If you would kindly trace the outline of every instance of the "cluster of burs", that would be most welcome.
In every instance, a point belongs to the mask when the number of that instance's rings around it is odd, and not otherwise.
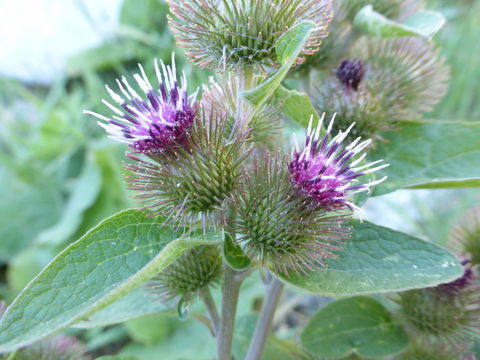
[[[169,224],[207,233],[212,229],[226,232],[233,245],[241,247],[247,258],[279,273],[315,271],[322,268],[326,259],[341,251],[342,240],[349,237],[348,219],[359,210],[354,201],[354,193],[365,192],[386,178],[376,177],[376,171],[388,165],[380,161],[368,163],[368,149],[383,141],[382,134],[400,128],[402,122],[422,118],[447,93],[448,69],[433,42],[421,37],[377,38],[361,35],[353,25],[354,14],[372,1],[285,0],[170,0],[170,30],[192,64],[215,72],[209,83],[196,91],[189,90],[187,76],[176,71],[174,58],[170,64],[158,63],[146,72],[142,66],[131,83],[124,78],[117,81],[118,89],[107,89],[112,100],[104,101],[112,115],[93,114],[113,139],[129,144],[126,169],[131,189],[154,215],[164,217]],[[473,280],[478,259],[463,245],[465,275],[456,282],[434,288],[403,292],[395,298],[400,316],[409,326],[416,340],[409,351],[401,356],[406,359],[451,359],[450,352],[469,341],[474,328],[479,326],[478,291]],[[282,99],[274,94],[259,101],[248,100],[244,95],[266,81],[283,64],[276,49],[279,39],[303,21],[314,27],[289,72],[288,79],[308,94],[320,118],[313,116],[303,140],[291,141],[280,109]],[[163,300],[190,303],[207,287],[218,283],[224,267],[221,249],[214,245],[205,245],[189,250],[150,283],[151,289],[158,292]],[[392,20],[402,21],[422,7],[422,0],[373,0],[373,9]],[[478,244],[478,239],[461,244]]]

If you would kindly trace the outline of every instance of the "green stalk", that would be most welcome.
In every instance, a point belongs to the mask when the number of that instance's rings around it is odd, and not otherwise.
[[[201,291],[201,297],[207,310],[209,314],[212,327],[212,331],[214,335],[215,336],[219,335],[218,334],[220,323],[220,317],[214,300],[212,296],[209,288],[206,288]]]
[[[225,267],[222,294],[222,302],[221,317],[218,335],[217,350],[217,360],[231,360],[231,350],[233,339],[233,334],[240,288],[242,280],[238,278],[238,272],[231,268],[225,261],[224,266]],[[236,216],[236,212],[234,208],[228,209],[227,224],[225,230],[225,240],[235,240],[236,236],[235,222]]]
[[[268,288],[266,296],[263,303],[259,319],[258,320],[256,326],[245,360],[260,360],[264,349],[267,338],[271,328],[274,316],[284,285],[283,283],[276,278],[273,278]]]

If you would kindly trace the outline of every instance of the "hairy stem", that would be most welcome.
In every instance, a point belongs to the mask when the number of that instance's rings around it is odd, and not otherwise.
[[[231,351],[237,306],[239,297],[240,287],[242,280],[237,278],[238,272],[233,269],[225,262],[224,267],[225,267],[223,284],[222,289],[222,301],[221,318],[218,335],[217,350],[217,360],[231,360]],[[227,215],[227,222],[225,228],[225,240],[231,240],[235,241],[236,237],[236,225],[235,227],[236,213],[235,208],[229,207]]]
[[[213,335],[217,337],[220,324],[220,317],[214,300],[212,296],[209,288],[206,288],[201,291],[201,297],[207,310],[209,314],[213,330]]]
[[[273,320],[275,311],[279,301],[284,285],[282,282],[275,278],[273,278],[268,288],[266,296],[263,303],[259,319],[258,320],[256,326],[245,360],[257,360],[261,359],[262,354]]]
[[[236,271],[227,265],[226,264],[225,269],[223,287],[222,312],[217,345],[217,360],[231,360],[231,351],[237,306],[241,281],[236,279]]]

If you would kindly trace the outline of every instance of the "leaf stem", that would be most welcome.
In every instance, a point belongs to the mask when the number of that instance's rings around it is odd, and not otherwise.
[[[284,285],[283,283],[276,278],[273,278],[268,288],[266,296],[263,303],[259,319],[258,320],[245,360],[257,360],[261,359],[262,354],[273,320],[274,314],[280,298]]]
[[[213,330],[214,337],[218,335],[218,333],[220,322],[220,318],[216,305],[209,288],[206,288],[202,290],[200,295],[202,299],[209,314]]]

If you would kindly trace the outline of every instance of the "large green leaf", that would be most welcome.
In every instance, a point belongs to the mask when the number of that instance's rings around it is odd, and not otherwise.
[[[351,238],[344,241],[343,249],[339,253],[338,258],[328,260],[326,269],[304,273],[277,274],[282,280],[299,289],[319,295],[328,296],[348,296],[365,294],[382,293],[434,286],[440,283],[448,282],[462,275],[463,269],[454,256],[444,249],[434,244],[419,239],[412,236],[367,222],[351,221],[352,233]]]
[[[410,36],[420,36],[430,39],[442,28],[446,21],[442,14],[435,11],[423,10],[413,15],[402,23],[397,22],[389,19],[374,10],[372,5],[367,5],[357,13],[354,19],[354,27],[371,36],[387,38]]]
[[[398,132],[389,132],[384,135],[385,141],[377,143],[376,148],[369,151],[369,158],[374,159],[384,159],[390,166],[382,170],[378,175],[379,177],[387,175],[389,179],[374,188],[374,195],[381,195],[398,189],[411,187],[420,188],[471,187],[480,187],[480,123],[453,121],[455,122],[431,121],[415,121],[400,123]]]
[[[369,297],[360,296],[339,300],[329,304],[316,313],[310,320],[301,336],[301,341],[305,348],[315,355],[335,359],[347,356],[352,353],[367,357],[384,357],[401,352],[408,344],[408,338],[404,331],[395,324],[390,313],[377,301]]]
[[[24,289],[7,310],[0,321],[0,352],[7,352],[31,343],[90,316],[126,294],[155,275],[171,263],[187,249],[198,245],[213,242],[202,238],[185,237],[181,230],[174,230],[162,225],[163,219],[150,216],[147,212],[139,210],[126,210],[104,221],[62,252]]]
[[[310,99],[307,94],[299,92],[295,90],[289,90],[282,86],[280,86],[275,93],[276,99],[282,104],[281,107],[284,114],[305,128],[307,127],[311,118],[313,118],[313,123],[316,124],[320,118],[317,112],[313,106]]]
[[[243,96],[255,106],[259,106],[269,98],[279,86],[298,57],[316,24],[310,21],[302,21],[281,36],[278,40],[275,46],[277,58],[278,61],[282,66],[275,72],[254,89],[243,92]]]
[[[124,322],[142,316],[156,314],[172,308],[158,300],[158,296],[144,287],[140,286],[129,293],[125,296],[73,326],[77,328],[85,328],[102,327]]]

